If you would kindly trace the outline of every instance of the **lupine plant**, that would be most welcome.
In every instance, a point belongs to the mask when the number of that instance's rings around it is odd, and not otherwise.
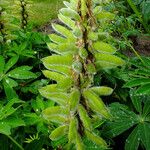
[[[64,2],[67,8],[62,8],[59,13],[58,18],[66,25],[64,26],[57,24],[52,24],[53,29],[56,31],[56,34],[49,35],[52,42],[48,44],[49,49],[53,52],[52,56],[49,56],[42,59],[43,64],[49,70],[44,70],[43,73],[46,77],[52,79],[54,83],[40,89],[40,93],[45,97],[55,102],[56,104],[55,106],[48,108],[43,111],[43,117],[51,122],[53,122],[56,127],[51,133],[50,136],[51,140],[56,141],[63,137],[67,137],[68,141],[64,146],[64,149],[78,149],[76,150],[87,149],[84,143],[84,139],[86,139],[93,142],[98,148],[105,149],[108,147],[107,143],[100,136],[96,134],[96,127],[99,126],[97,123],[102,121],[102,119],[111,119],[111,115],[107,107],[101,98],[101,96],[107,96],[114,92],[112,88],[105,86],[94,86],[94,77],[97,72],[101,70],[105,70],[117,67],[123,65],[124,61],[120,58],[114,55],[116,49],[106,41],[101,40],[101,31],[102,33],[101,25],[105,20],[109,19],[110,13],[104,10],[99,6],[100,2],[96,1],[88,0],[72,0],[69,2]]]

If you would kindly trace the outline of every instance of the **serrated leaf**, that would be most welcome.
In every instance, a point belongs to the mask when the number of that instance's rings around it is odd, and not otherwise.
[[[86,100],[87,98],[90,107],[93,111],[105,117],[106,118],[110,118],[110,114],[109,114],[108,110],[100,97],[90,90],[87,90],[83,93]]]
[[[145,117],[150,114],[150,100],[148,100],[144,103],[143,112],[143,116],[145,116]]]
[[[4,73],[5,72],[6,73],[10,68],[16,64],[19,58],[18,56],[13,56],[12,58],[8,60],[8,61],[5,65]]]
[[[148,84],[150,83],[150,79],[146,78],[138,78],[140,79],[135,79],[131,80],[124,85],[124,87],[128,87],[128,88],[137,86],[141,85]]]
[[[99,52],[109,54],[114,54],[116,51],[116,49],[111,45],[107,43],[103,42],[96,42],[94,43],[93,44],[93,48]]]
[[[55,141],[60,139],[62,136],[66,135],[68,130],[68,126],[66,125],[62,125],[64,126],[61,126],[52,131],[50,135],[50,139]]]
[[[131,133],[126,140],[125,146],[125,150],[138,150],[139,145],[140,141],[139,135],[140,137],[139,132],[139,127],[137,127],[139,126],[135,127],[133,131]]]
[[[8,76],[16,79],[27,79],[36,78],[37,77],[36,74],[35,74],[30,71],[27,71],[31,68],[27,66],[20,66],[22,67],[18,67],[11,71],[7,73]]]
[[[98,95],[103,96],[107,96],[112,94],[113,90],[112,88],[103,86],[99,86],[101,87],[93,87],[89,89],[91,90],[97,94]]]
[[[125,63],[122,59],[118,57],[113,55],[107,54],[97,53],[99,54],[95,54],[96,62],[97,63],[95,63],[98,70],[103,69],[107,69],[116,68],[117,66],[121,66],[125,64]]]

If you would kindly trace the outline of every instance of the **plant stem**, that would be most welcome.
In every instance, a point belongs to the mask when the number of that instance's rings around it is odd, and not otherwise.
[[[15,140],[10,136],[8,135],[6,135],[12,142],[20,148],[20,150],[24,150],[24,148]]]

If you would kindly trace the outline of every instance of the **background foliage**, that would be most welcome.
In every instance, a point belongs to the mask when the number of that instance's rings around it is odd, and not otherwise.
[[[57,17],[58,11],[63,5],[63,0],[24,0],[27,4],[25,9],[29,16],[27,19],[28,21],[24,28],[22,28],[22,18],[24,14],[21,13],[20,0],[1,0],[0,3],[0,84],[0,150],[34,149],[38,150],[45,149],[61,149],[67,141],[66,136],[56,141],[52,141],[49,137],[56,125],[44,119],[42,115],[43,111],[47,108],[57,105],[49,99],[43,98],[39,93],[38,89],[49,84],[56,83],[52,80],[46,79],[42,73],[44,67],[41,61],[42,58],[49,56],[53,52],[48,50],[47,43],[53,42],[48,38],[48,33],[44,34],[38,31],[43,27],[51,30],[50,22]],[[117,150],[118,149],[132,150],[143,149],[150,150],[150,78],[150,57],[148,49],[149,45],[150,13],[150,4],[149,0],[114,0],[103,6],[104,10],[114,13],[113,21],[106,25],[103,21],[101,27],[101,36],[105,41],[109,40],[110,44],[118,48],[117,55],[123,58],[126,63],[125,67],[99,71],[94,77],[94,86],[107,85],[115,90],[110,97],[102,97],[105,103],[108,107],[113,118],[109,120],[102,119],[101,121],[97,121],[94,125],[97,129],[96,134],[101,136],[108,143],[110,148]],[[85,138],[83,142],[90,149],[101,149],[98,147],[96,148],[94,143]],[[140,47],[140,51],[136,46]]]

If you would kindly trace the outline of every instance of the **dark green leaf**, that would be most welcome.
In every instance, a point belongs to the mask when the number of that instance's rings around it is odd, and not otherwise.
[[[6,73],[10,68],[16,64],[19,58],[18,56],[15,56],[10,59],[9,60],[6,64],[5,67],[4,72]]]
[[[140,134],[139,136],[138,126],[136,127],[135,128],[132,132],[128,137],[126,140],[125,146],[125,150],[137,150],[140,142],[140,137],[139,139]]]

